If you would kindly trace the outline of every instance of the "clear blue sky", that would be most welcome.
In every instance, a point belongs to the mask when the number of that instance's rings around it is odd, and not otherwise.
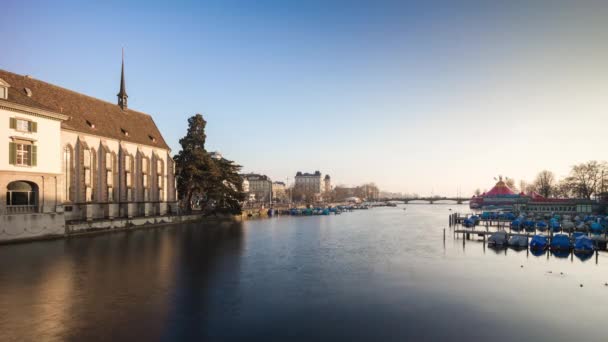
[[[208,121],[208,150],[216,150],[244,165],[244,170],[265,173],[277,180],[293,179],[294,172],[320,170],[331,175],[335,183],[350,184],[373,181],[386,190],[454,194],[459,186],[466,195],[478,187],[489,188],[496,174],[529,180],[544,167],[563,177],[572,163],[605,158],[608,95],[608,2],[512,1],[299,1],[99,1],[87,5],[77,1],[49,1],[5,0],[0,3],[1,68],[34,77],[112,102],[119,88],[120,49],[125,46],[127,87],[130,107],[152,114],[174,152],[179,149],[178,140],[185,132],[187,117],[201,112]]]

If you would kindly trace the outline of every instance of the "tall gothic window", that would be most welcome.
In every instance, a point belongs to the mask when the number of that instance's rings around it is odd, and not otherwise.
[[[127,200],[128,201],[132,200],[132,157],[128,155],[125,155],[124,160],[125,180],[126,184]]]
[[[64,186],[65,196],[64,194],[66,200],[71,202],[73,201],[72,186],[72,169],[73,165],[72,150],[69,146],[65,146],[63,153],[63,165],[65,182]]]
[[[164,165],[162,159],[158,159],[157,162],[157,168],[156,166],[157,172],[157,181],[158,201],[163,201],[163,185]]]
[[[105,174],[106,172],[107,201],[111,203],[114,199],[114,172],[113,174],[114,166],[114,157],[112,153],[106,151],[105,155],[106,167]]]
[[[142,177],[144,196],[144,201],[148,201],[149,199],[149,168],[150,170],[149,163],[149,159],[145,158],[142,158],[141,163],[142,161]]]
[[[85,196],[85,201],[89,203],[92,199],[92,153],[89,148],[85,148],[83,152],[83,168],[84,174]]]

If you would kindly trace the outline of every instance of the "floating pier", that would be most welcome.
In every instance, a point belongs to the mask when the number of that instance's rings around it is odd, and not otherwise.
[[[513,236],[521,236],[531,238],[535,235],[544,235],[551,241],[555,233],[567,234],[573,240],[573,234],[577,230],[565,231],[554,232],[549,226],[545,231],[540,231],[535,226],[534,231],[527,231],[523,228],[519,230],[513,230],[511,227],[511,220],[505,219],[485,219],[479,218],[474,226],[469,228],[462,225],[464,220],[473,215],[462,215],[458,213],[449,214],[449,225],[453,230],[454,237],[458,238],[459,234],[465,239],[470,239],[472,234],[483,238],[484,242],[488,236],[500,231],[504,231],[507,235],[507,239]],[[582,232],[586,234],[593,241],[598,249],[607,249],[608,237],[607,231],[601,234],[593,234],[588,230]]]

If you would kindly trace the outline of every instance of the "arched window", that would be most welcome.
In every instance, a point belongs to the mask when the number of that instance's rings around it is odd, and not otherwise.
[[[131,201],[132,199],[132,190],[133,186],[132,177],[132,171],[133,167],[132,163],[133,159],[130,155],[125,155],[124,158],[124,167],[125,181],[127,201]]]
[[[164,164],[162,160],[163,159],[157,159],[156,165],[157,179],[157,189],[158,193],[157,198],[158,201],[164,201],[163,197],[164,181],[163,183],[164,177]]]
[[[6,200],[7,212],[12,214],[19,213],[28,213],[37,212],[38,202],[38,187],[35,183],[26,181],[14,181],[9,183],[7,187]]]
[[[141,159],[142,175],[143,197],[144,201],[149,201],[149,192],[150,182],[149,178],[150,170],[149,159],[145,157]]]
[[[85,148],[83,151],[83,161],[84,183],[85,187],[84,192],[86,202],[90,202],[92,199],[92,189],[93,177],[92,173],[93,155],[90,148]]]
[[[70,146],[65,146],[63,153],[63,161],[64,183],[65,181],[64,188],[64,192],[65,200],[68,201],[73,202],[74,198],[73,197],[72,184],[73,172],[72,174],[73,167],[73,163],[72,150]]]
[[[114,202],[114,173],[115,155],[110,152],[105,152],[105,164],[106,168],[105,173],[106,180],[107,196],[107,202]]]

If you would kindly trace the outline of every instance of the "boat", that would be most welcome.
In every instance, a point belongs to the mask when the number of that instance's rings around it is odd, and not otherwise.
[[[561,230],[561,226],[558,220],[556,219],[551,219],[550,223],[550,227],[553,232],[559,232]]]
[[[470,218],[466,218],[463,222],[463,225],[468,228],[471,228],[475,226],[475,222],[474,220]]]
[[[587,235],[583,232],[575,232],[572,234],[572,238],[575,239],[582,236],[586,236]]]
[[[516,219],[511,222],[511,229],[514,230],[518,231],[521,230],[522,224],[522,223],[520,219]]]
[[[597,222],[593,222],[590,226],[590,229],[592,233],[596,234],[600,234],[604,232],[604,228],[601,224]]]
[[[523,221],[523,225],[526,231],[533,231],[535,226],[535,222],[532,220],[530,219]]]
[[[571,247],[571,242],[569,236],[565,234],[556,234],[552,237],[551,241],[550,246],[552,250],[563,250],[561,251],[567,250],[569,251]]]
[[[508,241],[508,245],[512,247],[522,248],[526,248],[528,245],[528,238],[525,236],[517,235],[513,235]]]
[[[534,235],[531,240],[530,243],[530,248],[534,250],[544,250],[547,248],[548,244],[548,240],[546,236],[542,235]]]
[[[582,222],[577,223],[576,228],[575,226],[576,231],[587,231],[587,227],[585,223],[581,221]]]
[[[548,227],[547,223],[544,221],[538,221],[536,224],[536,228],[541,231],[546,231]]]
[[[499,231],[490,235],[488,239],[488,245],[493,246],[504,246],[508,244],[507,235],[507,233],[503,231]]]
[[[562,230],[566,232],[570,232],[574,231],[575,227],[574,223],[572,221],[566,220],[562,223]]]
[[[574,251],[577,253],[582,253],[580,254],[589,253],[593,253],[594,251],[594,245],[593,240],[588,237],[589,236],[581,235],[583,236],[579,236],[575,239],[574,246]]]
[[[546,228],[548,227],[547,222],[543,221],[540,221],[536,222],[536,229],[541,230],[539,231],[543,232],[548,229]]]

